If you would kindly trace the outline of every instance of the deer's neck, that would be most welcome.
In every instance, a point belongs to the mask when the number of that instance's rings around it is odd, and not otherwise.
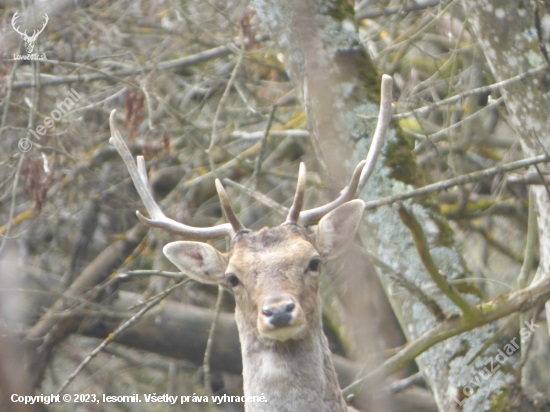
[[[347,410],[345,402],[340,391],[327,340],[322,330],[320,317],[318,327],[311,330],[299,341],[278,342],[273,345],[269,345],[259,340],[252,330],[247,329],[244,322],[239,322],[239,314],[237,311],[237,321],[242,350],[243,364],[244,392],[246,396],[263,396],[267,402],[246,402],[245,407],[246,412],[260,411],[265,412],[306,412],[310,411],[319,412],[343,412]]]

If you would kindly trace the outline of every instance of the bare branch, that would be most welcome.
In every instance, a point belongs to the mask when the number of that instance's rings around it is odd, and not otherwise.
[[[528,167],[535,164],[548,162],[550,159],[546,154],[506,164],[460,176],[450,179],[397,195],[365,203],[365,209],[367,210],[394,203],[415,197],[428,195],[428,194],[445,190],[451,187],[464,185],[468,183],[490,178],[499,174],[522,168]]]
[[[447,315],[440,306],[437,301],[428,295],[419,287],[413,282],[404,277],[403,274],[397,271],[364,248],[356,245],[352,243],[352,247],[360,253],[374,265],[380,268],[398,284],[405,288],[410,293],[420,301],[432,314],[438,321],[442,321],[446,319]]]
[[[409,228],[413,237],[414,243],[420,258],[430,277],[444,294],[458,307],[462,310],[466,319],[476,319],[480,316],[474,305],[468,301],[453,288],[448,282],[446,277],[441,274],[434,261],[431,255],[429,246],[423,230],[420,224],[413,213],[400,204],[398,210],[399,215],[404,224]]]
[[[270,198],[262,193],[258,191],[254,191],[231,180],[227,178],[223,178],[223,183],[236,189],[242,193],[255,199],[266,206],[274,210],[282,216],[287,216],[289,209]]]
[[[548,64],[544,63],[536,68],[532,69],[506,80],[492,84],[492,85],[480,87],[475,89],[464,92],[450,98],[442,100],[433,104],[407,112],[398,114],[393,116],[394,119],[400,119],[416,115],[424,114],[434,110],[444,105],[454,103],[464,98],[472,95],[489,93],[502,87],[505,87],[536,75],[548,69]]]
[[[477,306],[480,317],[473,322],[465,318],[462,314],[438,325],[423,334],[419,338],[412,342],[396,355],[386,361],[371,373],[357,381],[343,390],[344,397],[348,398],[361,393],[367,386],[381,381],[406,365],[418,356],[436,344],[457,335],[480,327],[516,312],[524,312],[550,299],[550,278],[546,277],[541,279],[526,289],[515,291],[507,295],[498,297],[491,301]]]
[[[253,191],[257,190],[261,168],[262,163],[264,159],[264,155],[265,147],[272,123],[277,106],[278,105],[273,105],[270,111],[268,118],[260,143],[260,149],[258,155],[256,159],[254,170],[252,178],[253,184]]]
[[[40,75],[40,81],[43,86],[59,84],[74,83],[87,83],[99,80],[124,78],[124,77],[156,71],[162,71],[177,68],[185,67],[203,62],[230,54],[234,52],[232,48],[224,45],[211,49],[200,52],[194,55],[187,56],[177,59],[156,64],[152,63],[141,67],[128,69],[118,70],[111,73],[100,73],[88,75],[73,75],[58,77],[44,74]],[[13,84],[13,89],[35,87],[35,81],[20,81]],[[268,38],[264,36],[254,40],[258,43]],[[82,69],[86,69],[97,70],[88,66],[82,65]],[[59,62],[49,60],[45,60],[44,62],[55,64]],[[245,45],[250,43],[245,39]]]
[[[422,10],[426,8],[435,7],[441,2],[438,0],[418,0],[418,1],[407,3],[405,7],[401,6],[397,6],[391,7],[362,10],[356,13],[356,19],[359,20],[368,19],[400,13],[408,13],[413,11]]]
[[[62,393],[76,377],[107,345],[115,340],[119,335],[130,327],[139,320],[142,316],[176,289],[192,279],[186,279],[177,283],[171,287],[160,293],[148,304],[131,318],[123,324],[115,331],[106,338],[97,348],[93,350],[71,375],[70,375],[56,392],[56,395]]]

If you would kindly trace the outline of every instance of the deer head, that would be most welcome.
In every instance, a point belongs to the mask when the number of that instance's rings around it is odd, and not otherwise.
[[[24,32],[20,32],[18,25],[16,28],[16,21],[19,16],[18,11],[16,11],[12,18],[12,26],[16,32],[20,34],[25,43],[25,46],[28,54],[31,54],[38,36],[45,28],[49,20],[48,16],[45,12],[43,17],[44,21],[41,29],[35,29],[32,36],[27,36],[27,30]]]
[[[237,231],[232,240],[231,252],[222,254],[206,243],[184,241],[174,242],[165,246],[164,253],[168,259],[189,276],[200,282],[222,284],[234,292],[237,303],[237,322],[241,333],[254,333],[256,337],[267,343],[299,339],[309,331],[320,326],[320,310],[318,298],[318,277],[326,261],[340,253],[353,238],[363,212],[364,204],[363,200],[351,200],[338,207],[321,219],[316,231],[310,235],[295,221],[289,220],[278,227],[266,228],[256,232],[243,229]],[[218,181],[218,191],[224,191]],[[305,180],[305,173],[299,177]],[[302,164],[301,171],[306,172]]]
[[[294,363],[298,370],[292,372],[285,368],[286,383],[294,376],[296,383],[293,387],[296,392],[310,384],[322,374],[331,373],[333,377],[320,379],[318,388],[310,393],[315,402],[323,401],[321,392],[334,394],[334,405],[316,409],[311,402],[307,407],[296,406],[290,410],[344,411],[345,404],[340,394],[330,359],[330,353],[321,329],[321,308],[318,290],[319,276],[326,261],[342,252],[354,237],[364,209],[364,202],[355,198],[362,190],[374,168],[391,116],[391,77],[383,76],[380,117],[367,158],[357,165],[349,184],[335,201],[316,209],[302,210],[306,178],[305,164],[300,165],[295,196],[286,221],[277,227],[252,231],[245,228],[234,212],[221,182],[216,179],[216,187],[224,213],[229,223],[207,228],[190,227],[166,217],[154,200],[148,188],[148,179],[143,156],[138,156],[136,164],[117,127],[115,110],[111,112],[110,124],[112,135],[111,140],[124,161],[136,188],[151,218],[146,218],[138,210],[137,217],[149,226],[163,229],[196,240],[171,242],[162,249],[166,257],[188,276],[200,282],[223,285],[234,292],[236,300],[236,318],[242,345],[245,382],[245,391],[270,392],[271,410],[277,410],[288,401],[288,393],[274,387],[281,381],[260,382],[271,379],[251,378],[259,368],[272,377],[279,358],[271,358],[279,348],[286,368]],[[225,237],[231,237],[231,249],[225,254],[200,241]],[[316,356],[322,353],[329,357],[306,362],[303,356]],[[310,401],[301,393],[295,396],[296,402],[304,405]],[[317,229],[309,235],[305,227],[318,221]],[[295,362],[288,360],[293,351],[300,352]],[[304,377],[304,369],[310,369],[311,377]],[[295,348],[302,342],[310,342],[302,346],[301,352]],[[311,363],[316,363],[321,369],[311,369]],[[258,360],[262,353],[268,358]],[[301,362],[308,367],[296,366]]]

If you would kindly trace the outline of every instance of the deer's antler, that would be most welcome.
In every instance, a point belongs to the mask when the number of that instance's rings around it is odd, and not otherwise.
[[[112,135],[111,140],[124,161],[136,188],[151,218],[146,218],[138,211],[136,212],[139,219],[149,226],[164,229],[173,233],[197,240],[214,239],[232,235],[237,232],[245,229],[233,211],[228,198],[220,181],[216,178],[216,187],[225,214],[230,223],[207,228],[198,228],[185,225],[166,217],[158,206],[148,188],[148,181],[145,163],[143,156],[137,156],[137,166],[118,129],[116,121],[116,110],[112,110],[110,117],[110,124]],[[382,79],[380,112],[376,130],[366,159],[361,161],[356,167],[349,184],[337,199],[323,206],[308,210],[302,211],[303,201],[305,193],[306,171],[305,163],[301,163],[294,200],[285,223],[296,223],[305,226],[318,221],[324,216],[341,205],[357,197],[364,187],[373,172],[378,156],[381,151],[392,114],[391,96],[393,80],[390,75],[383,75]]]
[[[44,30],[49,20],[49,18],[47,14],[45,12],[44,15],[43,19],[45,19],[45,20],[41,29],[39,30],[35,29],[32,36],[29,38],[32,40],[36,40],[38,35]]]
[[[245,228],[241,223],[232,209],[229,199],[226,193],[222,184],[219,179],[216,179],[215,182],[216,187],[224,213],[227,219],[230,223],[235,233],[245,229]]]
[[[224,205],[224,210],[232,224],[227,223],[212,227],[200,228],[185,225],[169,218],[165,216],[155,201],[148,187],[148,180],[144,157],[138,155],[136,164],[130,151],[126,145],[118,129],[116,118],[116,110],[113,110],[110,115],[111,141],[122,158],[126,166],[137,191],[149,214],[151,219],[144,217],[138,210],[136,213],[139,219],[144,223],[151,227],[160,228],[193,240],[201,240],[216,239],[232,235],[243,228],[238,221],[232,210],[228,211]],[[236,222],[231,220],[234,215]],[[222,206],[225,200],[222,197]]]
[[[19,30],[19,26],[16,27],[16,21],[18,17],[20,17],[19,13],[18,15],[18,11],[17,9],[14,15],[13,15],[11,24],[15,31],[18,33],[22,36],[27,36],[26,31],[23,33]]]
[[[294,202],[290,210],[287,222],[295,222],[306,226],[321,219],[325,215],[333,210],[337,207],[355,198],[359,195],[373,172],[377,159],[381,151],[393,111],[391,102],[393,81],[391,76],[387,75],[382,75],[381,100],[379,116],[377,126],[366,159],[360,162],[357,166],[348,185],[337,199],[323,206],[305,211],[301,211],[304,196],[305,186],[305,166],[301,163],[299,176],[303,176],[302,180],[299,177]]]
[[[298,223],[300,216],[301,210],[303,206],[303,201],[305,193],[306,175],[306,167],[304,163],[300,163],[299,172],[296,191],[293,203],[289,211],[287,219],[285,223]]]
[[[20,16],[18,12],[18,10],[17,9],[12,18],[12,20],[11,24],[15,31],[25,38],[32,41],[37,39],[38,35],[44,30],[46,26],[49,21],[49,16],[45,12],[43,17],[44,21],[41,29],[35,29],[32,36],[28,36],[27,34],[27,30],[26,29],[24,33],[19,30],[19,26],[16,26],[17,20]]]

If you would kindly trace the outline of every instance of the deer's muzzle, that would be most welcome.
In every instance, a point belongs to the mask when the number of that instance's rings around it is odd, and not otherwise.
[[[299,303],[290,294],[279,294],[281,295],[270,296],[263,299],[259,307],[259,311],[257,323],[258,329],[262,337],[281,341],[299,337],[305,326],[305,317],[302,309]]]

